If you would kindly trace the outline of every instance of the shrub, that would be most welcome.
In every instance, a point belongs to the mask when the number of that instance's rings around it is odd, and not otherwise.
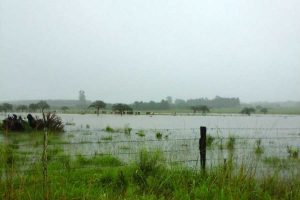
[[[162,139],[162,133],[158,132],[156,134],[156,138],[158,139]]]

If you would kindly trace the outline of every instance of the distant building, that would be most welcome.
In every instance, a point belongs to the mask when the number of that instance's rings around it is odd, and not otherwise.
[[[86,93],[82,90],[80,90],[79,93],[79,99],[78,106],[82,108],[86,107],[87,105],[85,94]]]

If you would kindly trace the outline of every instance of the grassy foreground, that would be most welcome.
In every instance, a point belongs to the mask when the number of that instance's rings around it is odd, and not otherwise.
[[[48,155],[48,185],[45,186],[48,190],[49,199],[166,199],[281,199],[300,199],[300,178],[298,174],[289,179],[278,176],[275,174],[258,178],[255,175],[255,170],[242,167],[237,170],[233,170],[231,164],[224,165],[208,171],[204,173],[182,167],[171,167],[165,164],[162,154],[158,152],[149,154],[146,150],[141,152],[135,163],[126,164],[116,158],[109,156],[99,156],[87,157],[78,155],[74,158],[64,154],[63,150],[55,149],[50,149]],[[43,199],[46,191],[44,187],[43,174],[43,168],[41,159],[32,155],[22,154],[12,147],[0,146],[0,199]]]

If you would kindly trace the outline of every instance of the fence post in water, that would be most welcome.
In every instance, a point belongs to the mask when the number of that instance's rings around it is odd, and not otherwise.
[[[43,185],[44,195],[44,199],[47,200],[49,199],[48,182],[48,168],[47,163],[48,165],[47,160],[47,149],[48,139],[47,134],[47,130],[45,127],[44,133],[44,137],[43,154],[43,159],[42,157],[43,165]]]
[[[206,127],[200,127],[200,136],[199,143],[200,157],[200,161],[202,170],[205,170],[206,156]]]

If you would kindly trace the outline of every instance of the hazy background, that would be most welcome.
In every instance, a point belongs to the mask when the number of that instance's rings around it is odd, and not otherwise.
[[[300,100],[300,0],[222,0],[191,0],[187,1],[171,0],[125,0],[53,0],[49,1],[35,0],[0,0],[0,101],[20,99],[78,99],[78,90],[83,89],[90,100],[100,99],[109,102],[125,102],[159,100],[168,96],[185,99],[203,97],[212,98],[217,95],[228,97],[240,97],[241,101],[271,101]]]

